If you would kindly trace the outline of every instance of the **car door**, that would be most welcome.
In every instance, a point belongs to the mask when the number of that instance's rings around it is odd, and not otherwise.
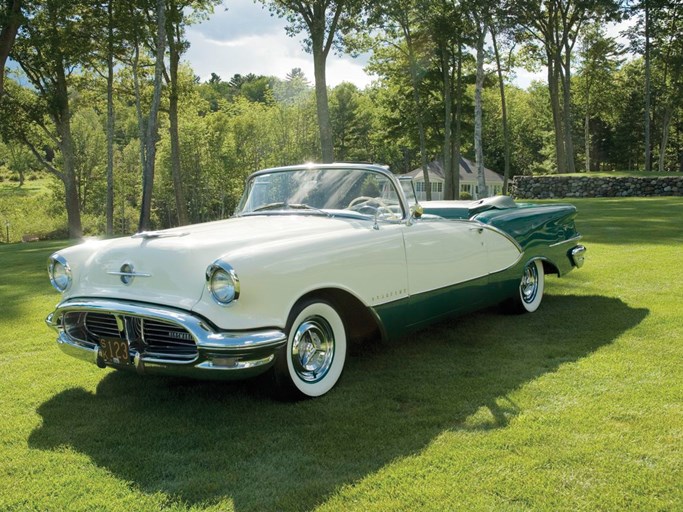
[[[421,219],[405,226],[404,235],[409,290],[412,310],[415,318],[413,324],[419,324],[447,314],[475,309],[481,303],[487,282],[490,268],[487,253],[485,227],[479,223],[465,220]]]

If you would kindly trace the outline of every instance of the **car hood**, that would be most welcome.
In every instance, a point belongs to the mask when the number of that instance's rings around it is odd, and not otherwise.
[[[330,238],[344,238],[343,232],[350,233],[372,229],[372,221],[346,218],[334,218],[318,215],[277,215],[243,217],[177,228],[117,239],[92,241],[60,251],[72,268],[74,282],[65,298],[84,297],[102,297],[142,301],[191,309],[200,298],[205,288],[205,271],[212,262],[221,258],[233,265],[256,251],[269,251],[276,260],[278,250],[297,245],[314,244]],[[120,273],[131,269],[135,275],[130,283],[125,284]]]

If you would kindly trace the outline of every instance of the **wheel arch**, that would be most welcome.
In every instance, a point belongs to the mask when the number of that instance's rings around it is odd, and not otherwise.
[[[324,300],[334,306],[342,318],[346,329],[348,338],[351,342],[380,337],[385,338],[385,331],[381,321],[371,308],[367,306],[359,299],[351,293],[345,290],[330,287],[318,289],[308,292],[299,298],[292,307],[287,320],[287,330],[291,327],[295,313],[301,303],[317,300]]]
[[[560,272],[559,268],[554,262],[549,259],[545,257],[533,258],[539,260],[540,260],[543,266],[544,273],[547,275],[552,274],[559,276]]]

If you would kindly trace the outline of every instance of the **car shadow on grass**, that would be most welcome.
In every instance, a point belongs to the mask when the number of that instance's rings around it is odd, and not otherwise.
[[[209,383],[108,372],[93,395],[80,387],[63,391],[38,407],[43,424],[31,433],[28,444],[34,449],[57,450],[66,446],[90,456],[91,460],[143,493],[164,493],[173,501],[187,505],[230,503],[238,510],[308,510],[326,501],[339,487],[357,482],[396,459],[420,453],[440,432],[465,427],[468,418],[483,407],[489,408],[492,419],[480,428],[503,428],[520,411],[506,396],[521,386],[564,365],[588,356],[643,321],[649,311],[631,308],[619,299],[596,296],[548,296],[537,314],[519,316],[502,315],[489,311],[445,322],[437,326],[373,348],[364,347],[351,359],[337,388],[319,399],[284,404],[270,399],[257,382]]]

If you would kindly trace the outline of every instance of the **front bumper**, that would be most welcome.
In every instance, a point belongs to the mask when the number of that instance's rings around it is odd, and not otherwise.
[[[185,310],[129,301],[76,299],[63,302],[46,319],[46,324],[57,332],[57,342],[62,351],[74,357],[94,363],[101,367],[111,367],[133,370],[143,374],[162,374],[207,379],[240,379],[262,373],[273,365],[276,352],[288,341],[285,333],[277,329],[230,332],[217,330],[208,321]],[[129,344],[129,361],[105,361],[96,333],[95,335],[82,325],[79,332],[87,333],[76,337],[68,326],[70,318],[85,318],[88,314],[111,317],[120,330],[119,336]],[[160,322],[187,333],[186,339],[192,338],[197,349],[188,356],[176,357],[171,353],[163,353],[152,349],[144,343],[144,335],[133,334],[134,329],[130,329],[131,320],[139,322]]]

